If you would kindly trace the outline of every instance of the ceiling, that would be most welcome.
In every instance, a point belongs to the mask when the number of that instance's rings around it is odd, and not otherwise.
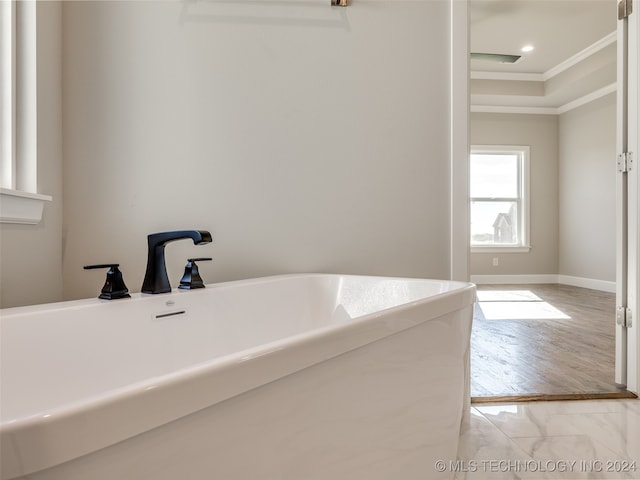
[[[508,111],[515,108],[529,109],[531,113],[558,113],[594,92],[612,91],[616,73],[615,60],[615,35],[617,19],[616,0],[470,0],[470,38],[471,52],[522,55],[521,59],[512,65],[471,59],[471,95],[472,111]],[[524,45],[532,45],[534,50],[527,53],[520,52]]]

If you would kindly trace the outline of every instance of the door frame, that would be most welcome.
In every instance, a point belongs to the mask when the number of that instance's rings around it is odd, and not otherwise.
[[[618,21],[617,28],[617,60],[618,68],[617,93],[616,162],[618,166],[616,185],[616,236],[617,240],[616,253],[616,324],[615,381],[635,393],[639,393],[640,383],[640,359],[638,346],[640,342],[639,306],[638,291],[640,284],[639,241],[639,228],[638,213],[640,209],[638,191],[638,112],[640,108],[638,96],[638,55],[640,51],[640,33],[638,27],[638,15],[637,11]],[[626,153],[626,163],[620,161]],[[634,8],[638,8],[638,0]],[[621,164],[626,166],[620,169]]]
[[[469,47],[470,30],[468,1],[450,0],[451,32],[451,43],[450,56],[451,66],[450,105],[450,137],[451,141],[450,156],[450,179],[450,279],[468,282],[470,277],[469,206],[468,195],[469,191],[470,117],[469,64]]]

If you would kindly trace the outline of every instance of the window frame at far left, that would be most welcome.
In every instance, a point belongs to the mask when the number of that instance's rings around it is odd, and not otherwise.
[[[37,224],[41,221],[45,202],[51,201],[53,197],[38,192],[37,169],[38,156],[37,143],[37,2],[33,0],[1,0],[0,5],[0,22],[2,34],[0,41],[0,149],[0,223]]]

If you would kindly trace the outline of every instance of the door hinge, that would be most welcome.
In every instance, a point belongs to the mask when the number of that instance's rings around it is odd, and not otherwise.
[[[617,160],[617,171],[620,173],[627,173],[632,169],[633,165],[633,156],[632,152],[626,152],[618,155]]]
[[[632,12],[632,6],[633,0],[621,0],[618,4],[618,20],[622,20],[628,17]]]
[[[628,328],[632,327],[632,313],[630,308],[621,306],[616,307],[616,324],[624,328]]]

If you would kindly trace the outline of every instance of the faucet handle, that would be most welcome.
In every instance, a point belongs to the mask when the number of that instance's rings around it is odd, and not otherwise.
[[[122,273],[119,269],[119,264],[99,264],[95,265],[88,265],[84,266],[84,270],[103,268],[109,268],[106,277],[105,283],[98,298],[103,299],[110,300],[124,298],[130,298],[127,287],[124,282]]]
[[[204,288],[205,286],[203,281],[199,273],[198,265],[194,262],[199,261],[210,261],[213,259],[210,257],[202,257],[198,258],[189,258],[185,266],[185,270],[183,276],[180,281],[179,289],[189,289]]]

